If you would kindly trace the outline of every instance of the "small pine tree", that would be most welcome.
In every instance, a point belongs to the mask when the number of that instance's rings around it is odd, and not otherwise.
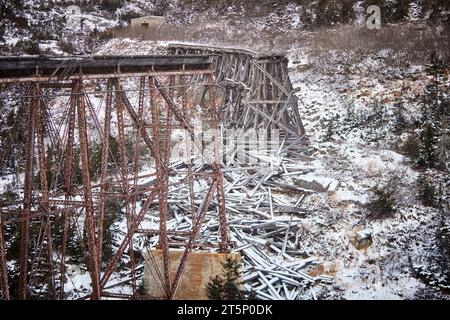
[[[211,278],[207,285],[207,294],[209,299],[212,300],[225,300],[224,297],[224,290],[223,279],[218,275],[216,275],[212,278]]]
[[[341,12],[339,16],[342,23],[348,24],[355,20],[356,16],[356,15],[353,5],[354,7],[354,1],[350,0],[342,0],[341,3]]]
[[[378,128],[383,126],[386,122],[386,111],[385,107],[380,101],[376,100],[373,104],[372,109],[373,107],[372,114],[369,116],[369,120],[370,118],[372,124]]]
[[[349,132],[353,129],[360,126],[361,122],[360,114],[359,114],[355,111],[355,107],[353,102],[348,102],[346,106],[346,113],[342,120],[341,125],[341,126],[344,130],[344,132]]]
[[[72,173],[72,182],[73,186],[78,186],[82,184],[83,182],[81,164],[80,154],[80,150],[78,147],[73,149]]]
[[[314,16],[312,8],[306,5],[305,5],[301,7],[301,8],[302,25],[307,29],[312,29],[314,26],[315,14]]]
[[[96,180],[99,177],[101,169],[102,153],[102,145],[100,144],[94,144],[90,146],[89,155],[89,170],[90,176],[92,180]]]
[[[386,19],[388,23],[394,23],[399,22],[406,18],[408,16],[409,6],[411,2],[410,0],[395,0],[397,1],[386,2],[386,10],[384,10],[385,16],[386,14]]]
[[[393,215],[396,212],[394,192],[389,190],[384,190],[376,187],[374,191],[374,198],[367,206],[368,211],[371,218],[378,219],[389,217]]]
[[[416,163],[419,158],[419,139],[415,133],[414,132],[408,136],[406,140],[403,144],[401,148],[402,149],[402,153],[410,159],[412,163]]]
[[[327,126],[327,130],[324,137],[324,141],[327,142],[331,141],[333,140],[333,136],[335,133],[336,128],[336,124],[338,120],[337,116],[335,117],[330,119]]]
[[[102,262],[107,263],[110,261],[114,254],[113,247],[114,241],[113,237],[115,230],[112,229],[114,223],[120,220],[122,213],[121,208],[123,207],[123,203],[120,201],[112,199],[108,199],[105,203],[105,215],[103,227],[103,239],[102,246],[103,250],[102,255]]]
[[[437,164],[439,155],[438,154],[438,137],[437,130],[433,123],[427,122],[425,126],[421,131],[419,136],[418,155],[418,159],[417,164],[422,168],[434,168]]]
[[[437,118],[441,118],[438,116],[449,111],[442,105],[445,100],[444,97],[448,89],[445,83],[446,75],[448,67],[448,64],[443,61],[436,52],[432,52],[430,60],[430,63],[427,67],[426,71],[431,80],[426,87],[426,94],[424,98],[424,106],[428,105],[428,109],[432,111]]]
[[[423,205],[427,206],[432,207],[436,206],[437,203],[436,198],[436,191],[434,187],[430,184],[428,179],[424,172],[419,175],[418,182],[418,186],[419,190],[418,196]]]
[[[393,132],[396,134],[402,134],[405,129],[406,129],[407,125],[407,121],[404,115],[404,112],[402,104],[398,104],[396,105],[395,106],[394,115]]]
[[[242,264],[238,261],[227,256],[226,261],[222,262],[222,266],[223,270],[221,275],[216,275],[210,279],[206,287],[208,297],[212,300],[240,300],[244,298],[244,294],[239,288],[240,283],[238,281],[241,275],[240,269]]]

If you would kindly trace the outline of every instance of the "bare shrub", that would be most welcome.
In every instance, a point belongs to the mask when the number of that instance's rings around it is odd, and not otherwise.
[[[182,41],[213,44],[217,45],[234,46],[262,49],[265,51],[279,51],[288,49],[293,43],[298,41],[301,35],[296,31],[290,31],[286,32],[269,28],[262,28],[255,26],[250,23],[245,23],[238,21],[229,22],[224,20],[218,20],[208,23],[201,21],[193,23],[188,26],[179,26],[167,23],[157,26],[149,26],[145,28],[139,27],[129,27],[114,31],[114,36],[118,38],[139,38],[143,40],[158,41]]]
[[[428,57],[430,52],[437,51],[444,60],[450,59],[450,50],[448,44],[450,33],[449,29],[441,26],[422,25],[416,26],[409,24],[398,24],[396,25],[385,25],[381,30],[370,30],[362,26],[352,26],[348,25],[333,29],[322,29],[310,35],[309,40],[312,49],[310,53],[314,56],[319,56],[325,52],[335,51],[348,52],[357,52],[363,55],[384,50],[403,53],[402,59],[398,59],[397,55],[386,58],[393,63],[405,63],[405,59],[409,62],[423,62],[424,58]]]

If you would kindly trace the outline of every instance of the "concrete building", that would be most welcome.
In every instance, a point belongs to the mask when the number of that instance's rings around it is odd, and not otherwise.
[[[133,28],[143,28],[156,27],[160,25],[164,22],[164,17],[160,16],[146,16],[142,17],[131,19],[130,23],[130,27]]]

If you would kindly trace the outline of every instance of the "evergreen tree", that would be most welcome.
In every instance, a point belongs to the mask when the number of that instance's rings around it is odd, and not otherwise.
[[[125,0],[100,0],[100,7],[105,10],[112,12],[114,12],[125,4]]]
[[[437,145],[438,141],[437,130],[434,124],[430,122],[427,122],[424,127],[421,131],[419,135],[418,158],[417,164],[422,168],[433,168],[437,165],[438,159],[438,154]]]
[[[324,141],[327,142],[332,141],[333,139],[333,135],[335,134],[337,122],[338,122],[338,116],[335,116],[329,120],[327,127],[327,130],[324,137]]]
[[[369,211],[369,217],[377,219],[384,218],[392,216],[396,212],[394,192],[390,190],[384,190],[377,187],[373,190],[374,196],[371,202],[366,206]]]
[[[96,180],[100,175],[101,168],[102,146],[101,144],[93,144],[90,146],[89,155],[89,172],[91,180]]]
[[[349,24],[356,20],[356,13],[353,7],[354,5],[354,1],[350,0],[343,0],[340,2],[341,6],[340,10],[341,12],[339,16],[340,18],[340,22],[344,23],[345,24]]]
[[[422,113],[426,120],[438,120],[445,115],[449,115],[448,104],[447,105],[448,99],[446,99],[447,87],[445,82],[448,64],[444,62],[436,52],[432,52],[430,59],[430,64],[428,65],[426,70],[428,75],[431,79],[426,88],[422,104]]]
[[[437,203],[436,198],[436,191],[434,187],[430,183],[425,173],[421,173],[419,176],[418,181],[418,185],[419,191],[418,196],[420,200],[424,206],[434,207]]]
[[[317,15],[316,20],[316,24],[318,27],[327,26],[333,26],[340,21],[340,17],[341,11],[340,1],[332,0],[319,0],[317,9],[316,13]]]
[[[385,7],[384,13],[386,17],[386,22],[390,23],[394,23],[399,22],[408,17],[409,8],[411,1],[412,0],[393,0],[395,1],[386,2]]]
[[[239,288],[240,283],[237,282],[241,276],[240,267],[241,269],[241,264],[237,260],[227,257],[225,261],[221,263],[223,269],[221,275],[216,275],[210,279],[206,287],[208,297],[212,300],[240,300],[244,298],[244,293]]]
[[[401,148],[402,150],[402,154],[406,155],[410,159],[412,163],[416,164],[419,157],[419,150],[418,152],[419,146],[418,148],[419,143],[417,134],[413,131],[408,136],[406,140],[403,144]]]
[[[63,185],[63,177],[62,173],[64,169],[63,163],[59,163],[59,158],[61,154],[60,144],[56,144],[54,145],[49,145],[46,156],[46,173],[47,177],[48,185],[51,190],[61,190]]]
[[[218,275],[216,275],[212,278],[211,278],[207,285],[207,294],[209,299],[212,300],[225,300],[224,297],[223,279]]]
[[[112,258],[114,253],[113,248],[113,241],[114,243],[113,235],[117,231],[113,229],[113,224],[120,220],[122,213],[121,209],[124,205],[121,201],[114,199],[107,199],[105,203],[105,214],[103,226],[102,257],[102,263],[108,263]]]
[[[301,20],[303,27],[305,27],[307,29],[312,29],[314,26],[314,16],[312,8],[309,7],[311,6],[305,5],[301,7]]]
[[[83,182],[81,166],[80,153],[80,149],[78,148],[74,148],[73,151],[72,173],[72,185],[75,186],[80,186]]]
[[[27,123],[25,117],[24,107],[20,108],[16,113],[14,106],[9,106],[9,108],[2,102],[0,105],[0,147],[2,150],[3,161],[1,170],[4,172],[10,172],[16,170],[20,170],[23,165],[25,156],[24,152],[26,139],[26,127]],[[3,118],[3,114],[7,115]]]
[[[447,66],[434,51],[431,55],[431,62],[427,68],[427,73],[430,77],[430,81],[426,88],[421,104],[421,117],[419,121],[420,130],[419,139],[419,155],[418,166],[425,168],[431,168],[435,167],[440,163],[447,153],[445,141],[449,134],[449,107],[449,100],[446,94],[447,90],[444,82]]]
[[[367,117],[366,121],[365,121],[368,127],[368,131],[365,140],[369,142],[376,142],[380,140],[383,134],[382,130],[385,126],[386,122],[386,110],[384,105],[380,101],[376,101],[372,104],[370,113]]]
[[[394,106],[395,107],[394,112],[394,121],[392,130],[393,132],[394,133],[399,135],[403,133],[407,126],[407,121],[404,115],[404,109],[402,104],[400,103],[399,103]]]

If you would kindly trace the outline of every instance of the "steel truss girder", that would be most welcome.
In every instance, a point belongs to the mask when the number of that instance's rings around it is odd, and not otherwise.
[[[46,130],[47,112],[41,100],[42,88],[39,78],[30,86],[27,114],[27,132],[23,205],[20,209],[9,206],[0,209],[1,221],[0,230],[3,237],[4,215],[17,214],[19,218],[7,223],[21,223],[20,262],[20,298],[27,300],[30,274],[28,263],[30,224],[38,219],[43,221],[47,252],[51,268],[52,298],[64,299],[65,263],[68,232],[71,224],[83,214],[87,241],[87,264],[91,279],[92,293],[88,296],[92,299],[98,299],[109,294],[103,290],[116,269],[121,258],[128,251],[131,258],[133,254],[133,239],[140,230],[140,224],[158,199],[157,209],[160,217],[159,244],[164,254],[164,281],[166,298],[173,298],[191,252],[194,248],[198,248],[197,240],[200,229],[213,198],[217,197],[220,239],[219,249],[225,253],[228,249],[228,238],[224,195],[219,162],[215,163],[209,171],[193,171],[192,164],[188,164],[188,170],[184,172],[186,176],[180,183],[188,185],[191,213],[195,224],[186,243],[186,251],[173,279],[170,275],[169,249],[176,243],[169,239],[174,234],[167,231],[166,221],[169,213],[167,202],[169,191],[173,184],[169,183],[170,169],[170,135],[173,127],[186,128],[191,133],[193,127],[189,118],[187,88],[192,82],[191,76],[198,74],[206,75],[208,79],[206,85],[210,99],[202,102],[212,127],[217,128],[217,115],[213,74],[209,70],[203,70],[159,72],[157,78],[153,72],[140,76],[138,106],[134,108],[119,80],[123,75],[107,77],[104,108],[100,109],[104,116],[104,124],[100,125],[91,105],[85,87],[88,80],[83,80],[83,74],[73,76],[64,123],[64,135]],[[116,197],[125,201],[125,213],[127,224],[127,232],[110,261],[102,264],[102,249],[106,199]],[[135,155],[130,169],[126,145],[127,119],[132,121],[136,137],[135,150],[140,150],[140,138],[146,144],[156,165],[154,176],[158,183],[154,186],[139,186],[139,155]],[[61,145],[64,156],[61,164],[62,190],[54,191],[46,175],[47,166],[46,151],[49,133]],[[90,117],[94,118],[102,143],[99,184],[93,184],[90,174],[89,151],[91,136]],[[62,243],[60,247],[59,268],[54,267],[53,253],[55,249],[52,241],[51,226],[52,219],[62,215]],[[6,266],[6,242],[0,237],[0,288],[4,298],[8,299],[8,280]],[[209,181],[209,190],[202,204],[197,209],[194,203],[193,179]],[[113,112],[116,112],[119,148],[118,157],[111,157],[110,138],[112,131],[111,121]],[[73,163],[77,161],[81,162],[82,188],[74,185]],[[114,163],[120,173],[114,181],[108,178],[112,173],[109,165],[119,157],[121,164]],[[39,170],[39,189],[34,187],[33,177],[35,162]],[[142,196],[147,197],[137,213],[136,203]],[[134,263],[132,263],[133,293],[136,293]],[[55,292],[57,275],[60,279],[59,294]],[[75,152],[75,146],[79,146],[79,158]],[[53,90],[59,86],[55,84],[47,87]],[[175,102],[177,98],[181,99],[180,106]]]

